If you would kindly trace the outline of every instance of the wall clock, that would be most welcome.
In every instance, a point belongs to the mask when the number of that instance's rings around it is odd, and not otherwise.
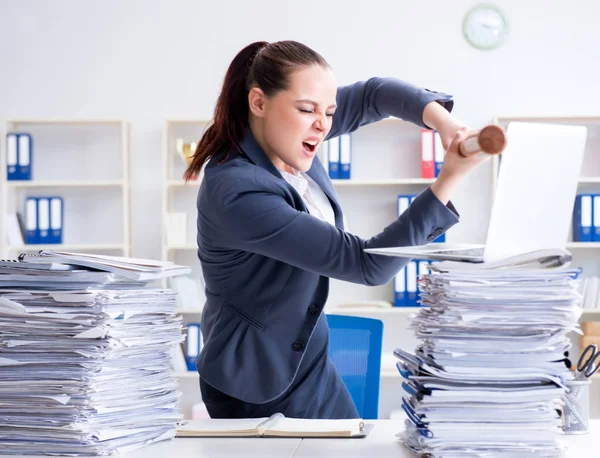
[[[494,5],[488,4],[479,4],[467,12],[463,21],[463,34],[467,41],[474,47],[481,50],[489,50],[497,48],[505,41],[508,31],[508,23],[502,11]]]

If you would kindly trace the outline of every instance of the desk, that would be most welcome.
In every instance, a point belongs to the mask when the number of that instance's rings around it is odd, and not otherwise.
[[[145,447],[136,451],[116,456],[122,458],[231,458],[235,457],[278,458],[303,458],[326,457],[363,458],[367,457],[390,458],[415,458],[414,454],[397,441],[395,436],[403,426],[403,422],[398,420],[377,420],[368,437],[364,439],[304,439],[282,438],[178,438]],[[578,436],[563,436],[570,447],[564,458],[590,458],[598,456],[597,444],[593,441],[600,435],[600,420],[591,420],[589,434]],[[28,456],[20,458],[48,458]]]
[[[293,457],[298,458],[330,457],[359,458],[375,457],[380,458],[415,458],[416,455],[396,440],[396,434],[403,429],[403,420],[378,420],[367,438],[363,439],[303,439]],[[590,433],[579,436],[572,435],[564,437],[570,448],[563,458],[590,458],[600,456],[596,439],[600,433],[600,420],[591,420],[590,425]]]

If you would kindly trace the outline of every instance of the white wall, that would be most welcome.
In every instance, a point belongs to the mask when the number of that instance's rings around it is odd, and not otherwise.
[[[462,37],[461,24],[465,11],[478,2],[465,0],[423,2],[415,0],[328,1],[306,0],[301,2],[224,0],[211,2],[204,1],[110,0],[99,1],[63,0],[0,0],[0,121],[17,118],[123,118],[132,122],[133,239],[135,256],[160,257],[160,212],[155,204],[160,198],[162,129],[166,118],[209,118],[227,65],[238,50],[253,40],[295,39],[307,43],[325,56],[333,67],[341,85],[372,76],[397,76],[417,84],[452,93],[456,100],[455,114],[473,127],[480,127],[499,114],[599,114],[600,96],[597,86],[600,58],[600,3],[592,0],[572,1],[569,6],[551,6],[547,0],[500,0],[495,3],[507,13],[511,29],[507,43],[495,52],[481,52],[470,48]],[[453,240],[484,241],[488,214],[487,172],[482,169],[466,183],[455,200],[463,220],[453,231]]]

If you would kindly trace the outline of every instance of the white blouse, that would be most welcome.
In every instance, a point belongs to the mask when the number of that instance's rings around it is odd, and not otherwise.
[[[310,214],[330,224],[335,226],[335,218],[333,208],[329,199],[316,182],[306,174],[293,169],[294,174],[281,170],[280,172],[285,180],[296,189],[302,198]]]

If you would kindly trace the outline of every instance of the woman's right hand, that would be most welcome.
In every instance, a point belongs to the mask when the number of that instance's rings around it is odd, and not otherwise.
[[[460,143],[467,139],[469,135],[472,131],[466,127],[462,127],[456,131],[445,153],[443,165],[436,180],[431,186],[431,190],[442,203],[447,204],[459,183],[471,172],[489,159],[490,154],[476,154],[466,157],[461,155],[458,150]]]

